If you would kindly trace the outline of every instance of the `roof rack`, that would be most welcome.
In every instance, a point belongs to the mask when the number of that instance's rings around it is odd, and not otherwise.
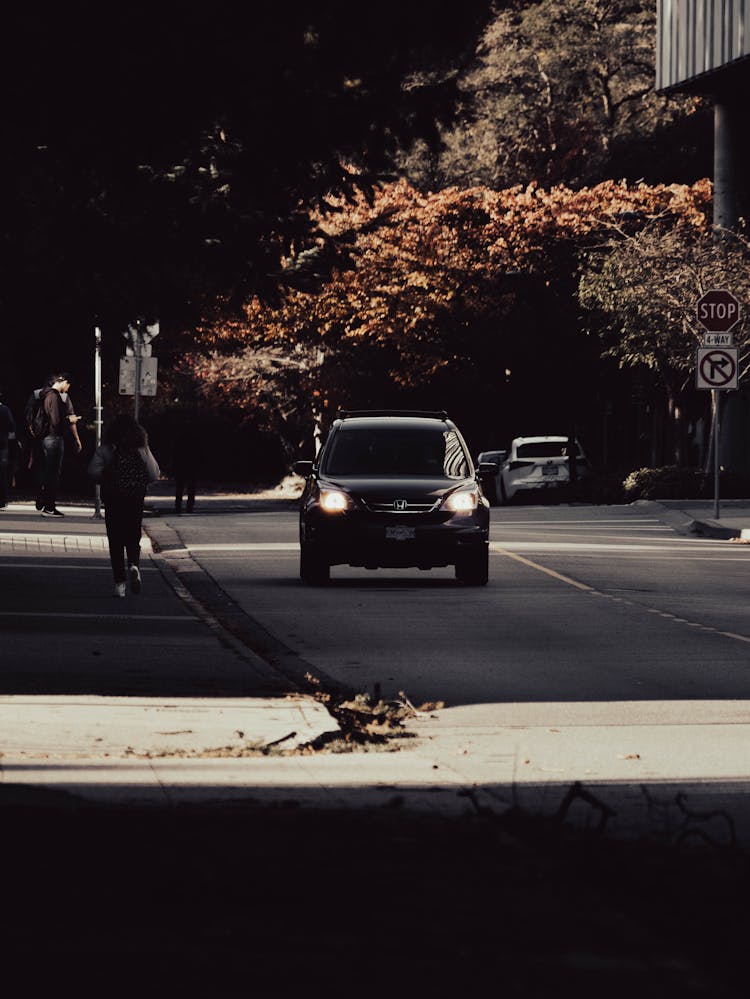
[[[358,417],[379,417],[383,416],[429,418],[443,420],[448,418],[447,412],[443,410],[439,411],[405,410],[377,409],[379,410],[339,410],[336,418],[340,419]]]

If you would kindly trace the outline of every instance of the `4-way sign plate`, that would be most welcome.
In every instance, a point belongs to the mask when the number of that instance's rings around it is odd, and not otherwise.
[[[738,348],[729,346],[719,347],[698,347],[696,366],[696,388],[701,389],[720,389],[729,390],[738,388]]]

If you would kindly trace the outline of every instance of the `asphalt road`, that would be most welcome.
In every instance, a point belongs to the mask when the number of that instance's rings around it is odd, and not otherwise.
[[[299,582],[296,514],[291,510],[213,513],[163,519],[176,530],[193,557],[246,612],[299,657],[343,685],[389,698],[404,690],[413,702],[444,701],[448,706],[488,702],[529,702],[746,699],[750,694],[747,666],[750,638],[750,616],[745,595],[748,550],[725,541],[682,537],[667,525],[633,507],[544,507],[497,508],[492,511],[490,581],[486,588],[461,587],[450,570],[370,570],[334,567],[329,588],[306,587]]]
[[[484,809],[458,819],[412,813],[398,806],[342,811],[301,807],[291,800],[264,807],[250,800],[211,807],[94,807],[55,789],[18,798],[18,788],[0,810],[4,872],[1,920],[6,976],[32,998],[66,986],[83,995],[309,996],[455,995],[466,987],[532,999],[563,990],[579,996],[733,999],[746,995],[748,856],[722,844],[619,841],[511,807],[501,813]],[[747,548],[683,537],[633,508],[517,508],[493,511],[491,576],[488,588],[461,588],[450,571],[373,573],[337,567],[328,589],[305,588],[298,579],[295,512],[228,508],[178,518],[165,513],[154,521],[174,528],[200,563],[256,622],[288,669],[310,666],[348,684],[453,704],[494,700],[557,701],[556,711],[575,700],[748,698],[744,674],[750,632],[742,598]],[[32,604],[45,564],[40,557],[4,557],[1,656],[4,691],[249,695],[265,680],[233,644],[217,657],[218,638],[196,620],[156,567],[146,563],[140,603],[112,600],[105,552],[66,556],[51,617],[39,617]],[[193,673],[184,667],[187,649],[199,653]],[[173,548],[173,561],[191,562]]]

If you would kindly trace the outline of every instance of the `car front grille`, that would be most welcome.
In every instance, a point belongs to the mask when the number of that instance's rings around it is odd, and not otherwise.
[[[362,500],[363,504],[370,512],[381,514],[393,514],[397,515],[420,514],[429,513],[437,508],[439,501],[427,502],[418,502],[393,500],[386,502],[375,502]]]

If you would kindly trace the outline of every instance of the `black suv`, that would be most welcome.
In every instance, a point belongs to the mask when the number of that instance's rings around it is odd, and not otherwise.
[[[373,569],[380,567],[416,567],[420,569],[454,565],[457,580],[470,585],[485,585],[488,580],[489,505],[483,494],[463,438],[445,412],[361,411],[339,413],[316,463],[298,460],[293,470],[307,478],[300,505],[300,576],[305,582],[318,585],[328,583],[331,565],[345,564]]]

